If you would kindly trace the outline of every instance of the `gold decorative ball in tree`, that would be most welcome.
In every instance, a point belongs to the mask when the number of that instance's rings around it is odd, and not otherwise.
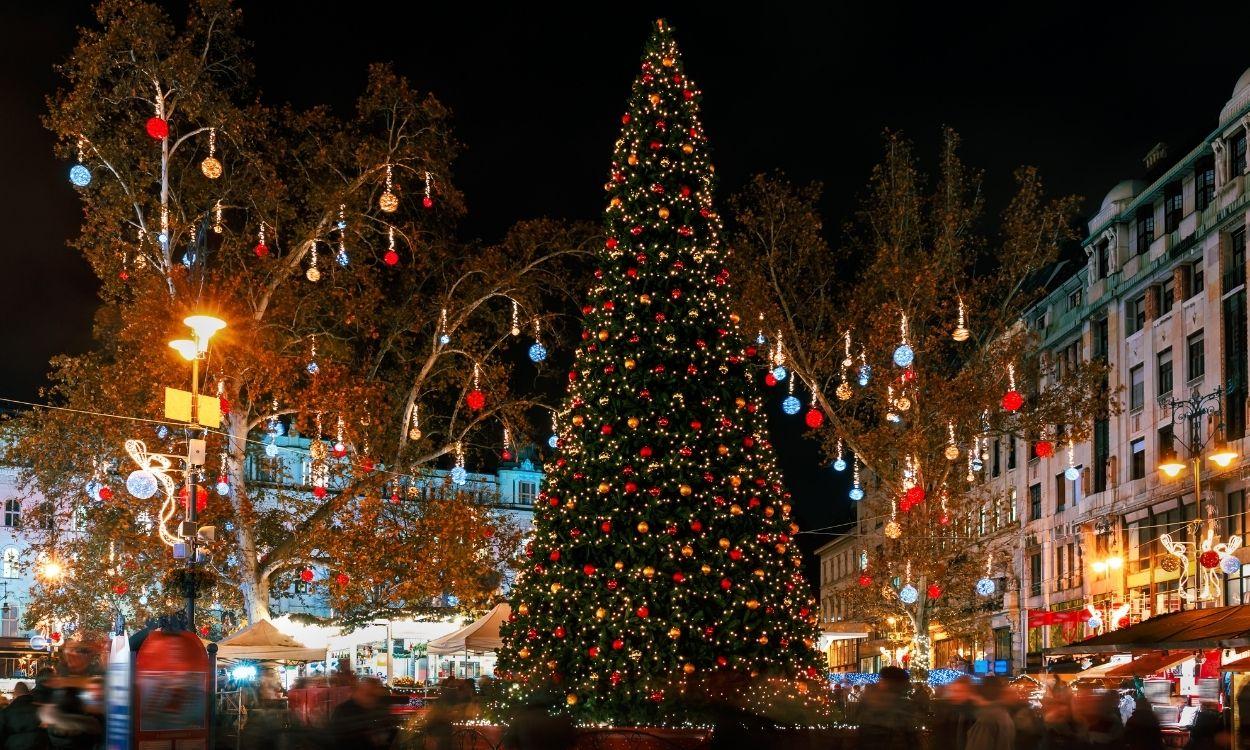
[[[550,591],[553,593],[557,593],[562,589],[562,585],[558,582],[553,582],[550,586]]]
[[[670,210],[666,207],[660,207],[657,212],[660,218],[667,219],[670,215]]]
[[[668,632],[669,637],[674,639],[679,638],[681,634],[681,630],[676,627],[672,627]]]
[[[739,504],[735,503],[730,505],[729,510],[732,515],[740,515],[744,512],[742,508]]]
[[[566,696],[566,703],[570,706],[577,704],[578,700],[578,695],[571,693]]]
[[[201,171],[208,179],[216,179],[220,177],[222,173],[222,165],[220,161],[212,156],[208,156],[201,163]]]
[[[947,460],[954,461],[958,459],[960,455],[960,450],[955,444],[948,444],[944,451],[944,455]]]
[[[522,615],[527,615],[529,612],[529,606],[525,603],[520,603],[518,606],[518,613]]]
[[[614,566],[613,566],[615,570],[620,571],[624,569],[624,562],[618,560],[618,561],[614,562]]]
[[[628,370],[633,370],[636,366],[636,360],[630,358],[624,359],[624,367]]]
[[[661,102],[661,98],[658,94],[654,93],[649,96],[649,100],[653,106],[654,105],[658,106]]]
[[[902,532],[901,527],[896,521],[891,520],[885,524],[884,533],[887,538],[894,539],[898,539],[901,535]]]
[[[636,417],[631,416],[627,420],[627,426],[632,429],[636,429],[640,424],[640,420]]]
[[[422,431],[416,427],[412,427],[409,431],[409,438],[414,441],[420,440],[423,435]]]
[[[693,491],[691,486],[687,484],[682,484],[679,488],[679,492],[683,497],[687,497],[691,495]]]
[[[649,532],[649,524],[645,521],[641,521],[636,525],[636,530],[641,534],[645,534]]]
[[[848,382],[844,381],[837,386],[835,393],[839,400],[849,400],[853,394],[852,390]]]
[[[630,153],[627,158],[627,163],[632,166],[636,165],[638,160],[636,154]]]
[[[684,154],[691,154],[693,151],[693,146],[688,143],[682,146],[682,150]]]
[[[643,575],[647,578],[650,578],[654,577],[656,571],[653,567],[649,566],[645,566],[642,570]]]
[[[687,545],[682,547],[681,550],[682,556],[689,557],[693,556],[694,551],[691,546]]]
[[[753,599],[745,601],[746,607],[751,610],[758,609],[760,605],[760,601]]]
[[[683,665],[683,672],[686,674],[693,674],[696,670],[696,666],[692,663],[688,662]]]
[[[719,547],[723,549],[728,549],[730,546],[730,540],[727,538],[719,538],[718,543]]]
[[[702,564],[700,569],[703,574],[709,574],[711,571],[711,567],[706,564]]]
[[[610,491],[611,487],[607,482],[601,482],[598,486],[598,492],[601,494],[606,494]]]
[[[529,649],[523,646],[518,652],[518,656],[523,659],[527,659],[530,655]]]
[[[379,198],[379,208],[384,212],[389,213],[393,213],[398,209],[399,203],[397,196],[391,190],[385,190]]]
[[[596,609],[595,613],[596,619],[604,619],[606,616],[606,609],[601,607]]]
[[[598,333],[598,338],[602,343],[608,340],[610,335],[609,331],[605,329],[601,329]]]
[[[321,272],[315,267],[309,267],[306,272],[306,277],[308,281],[312,282],[316,282],[320,280],[321,276]]]

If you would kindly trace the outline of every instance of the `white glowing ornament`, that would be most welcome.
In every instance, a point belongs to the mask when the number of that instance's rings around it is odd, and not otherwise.
[[[450,341],[450,336],[447,330],[447,312],[446,308],[443,308],[440,313],[439,334],[438,340],[441,345],[447,345]]]
[[[894,351],[892,359],[896,366],[905,368],[910,366],[914,360],[914,352],[907,339],[907,319],[905,314],[902,314],[900,324],[901,342]]]
[[[847,465],[843,457],[843,446],[842,439],[838,437],[836,449],[836,457],[832,465],[835,471],[841,472],[845,470]]]
[[[224,476],[218,478],[218,481],[216,482],[215,489],[219,496],[227,496],[230,491],[230,486],[226,478]]]
[[[993,594],[996,588],[995,584],[990,575],[992,568],[992,554],[987,557],[986,571],[983,577],[978,580],[975,585],[975,590],[978,595],[983,597],[987,597]]]
[[[912,584],[905,584],[899,591],[898,595],[900,600],[905,604],[912,604],[916,602],[918,598],[918,591]]]
[[[316,360],[317,353],[316,346],[315,334],[311,337],[310,350],[310,360],[306,367],[306,371],[311,375],[317,375],[319,372],[319,366]]]
[[[339,238],[338,249],[336,255],[336,260],[340,266],[345,267],[349,264],[349,258],[345,243],[345,239],[347,224],[345,213],[345,204],[341,204],[339,210],[339,218],[337,223],[337,227],[339,231]]]
[[[853,456],[853,478],[852,485],[848,494],[853,501],[858,501],[863,499],[864,495],[864,491],[860,482],[858,458]]]
[[[133,496],[139,499],[149,499],[157,493],[157,477],[149,471],[142,469],[136,469],[129,474],[126,481],[127,490]]]
[[[1077,481],[1080,477],[1080,473],[1075,464],[1074,450],[1074,446],[1070,444],[1068,451],[1068,465],[1064,472],[1065,479],[1072,481]]]
[[[1221,558],[1220,567],[1223,572],[1229,575],[1237,574],[1241,570],[1242,564],[1241,562],[1237,557],[1229,555]]]
[[[266,456],[272,458],[277,456],[279,452],[279,448],[276,444],[276,435],[271,433],[269,441],[265,443],[264,450]]]

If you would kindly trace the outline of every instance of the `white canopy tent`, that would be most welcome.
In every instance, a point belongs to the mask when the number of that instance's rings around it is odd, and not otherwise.
[[[260,620],[219,642],[217,658],[224,661],[255,660],[262,661],[294,661],[298,662],[321,661],[326,659],[326,648],[308,648],[290,636],[281,632],[267,620]]]
[[[502,648],[503,643],[500,634],[500,626],[507,620],[511,613],[510,607],[506,602],[497,605],[488,613],[474,622],[449,634],[429,642],[427,650],[430,655],[446,655],[466,653],[483,653],[494,652]]]

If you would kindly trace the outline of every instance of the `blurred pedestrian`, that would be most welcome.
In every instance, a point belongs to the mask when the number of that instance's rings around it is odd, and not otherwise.
[[[1163,750],[1164,746],[1160,724],[1151,704],[1144,697],[1138,696],[1135,700],[1135,708],[1125,724],[1124,739],[1124,747],[1136,750]]]
[[[966,750],[1013,750],[1015,742],[1015,724],[1002,702],[1004,688],[1004,684],[1001,678],[991,676],[983,679],[980,689],[974,694],[974,700],[977,705],[976,718],[967,735]]]
[[[37,714],[38,708],[33,694],[25,682],[17,682],[14,688],[14,697],[9,706],[0,712],[0,747],[4,750],[45,750],[48,746],[47,732],[41,725]]]
[[[1184,750],[1216,750],[1227,746],[1227,738],[1223,729],[1221,716],[1219,712],[1218,704],[1204,700],[1189,729],[1189,738]]]
[[[379,680],[371,677],[358,681],[349,699],[336,707],[332,712],[329,729],[336,747],[354,750],[383,750],[390,747],[395,735],[396,728],[385,703],[386,690]]]
[[[553,692],[546,690],[538,690],[531,694],[525,704],[514,716],[503,736],[501,746],[505,750],[567,750],[573,747],[576,740],[576,730],[570,718],[565,715],[554,715],[550,712],[557,702]]]
[[[1042,710],[1043,732],[1042,750],[1076,750],[1084,746],[1084,732],[1072,713],[1071,701],[1068,695],[1051,693],[1042,699]]]
[[[1039,714],[1030,701],[1031,689],[1022,685],[1013,687],[1008,685],[1004,692],[1004,705],[1011,717],[1015,726],[1015,750],[1037,750],[1041,744],[1043,733],[1043,724]]]
[[[866,688],[857,714],[859,747],[874,750],[915,750],[920,744],[919,720],[912,702],[907,695],[909,687],[907,674],[903,669],[891,666],[880,669],[878,684]]]
[[[38,717],[42,725],[47,729],[48,745],[52,750],[92,750],[103,736],[103,725],[101,721],[88,713],[83,693],[91,688],[89,683],[93,678],[78,676],[52,678],[47,684],[52,688],[52,701],[38,706]]]
[[[933,737],[940,738],[943,747],[953,750],[964,750],[968,731],[975,720],[976,706],[971,695],[974,688],[970,676],[964,675],[943,687],[934,703]]]

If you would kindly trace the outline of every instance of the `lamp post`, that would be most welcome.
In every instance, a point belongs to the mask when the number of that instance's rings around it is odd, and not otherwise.
[[[1175,450],[1175,443],[1185,449],[1191,462],[1194,486],[1195,502],[1202,502],[1202,470],[1204,457],[1221,470],[1230,466],[1239,456],[1224,440],[1223,399],[1230,385],[1217,385],[1211,392],[1204,394],[1194,387],[1188,398],[1178,399],[1170,395],[1159,398],[1159,405],[1171,409],[1172,439],[1174,446],[1168,446],[1169,451],[1157,468],[1169,479],[1178,477],[1187,467]],[[1214,429],[1208,434],[1199,421],[1205,418],[1215,419]],[[1185,438],[1179,437],[1176,428],[1182,424],[1187,427]],[[1198,544],[1187,544],[1186,549],[1197,554]],[[1196,519],[1192,524],[1196,536],[1201,521]],[[1187,599],[1185,592],[1181,592],[1181,608]],[[1182,581],[1187,579],[1187,570],[1182,572]],[[1182,563],[1188,568],[1188,558]]]
[[[200,378],[199,365],[207,356],[209,342],[214,334],[226,327],[226,322],[209,315],[192,315],[183,320],[192,333],[192,339],[180,339],[169,342],[169,346],[192,364],[191,389],[191,416],[187,432],[188,444],[187,469],[185,473],[186,498],[184,504],[184,522],[180,528],[180,535],[185,541],[187,576],[185,586],[186,602],[185,615],[188,628],[195,632],[195,608],[196,588],[194,572],[197,561],[197,471],[202,466],[204,450],[202,444],[197,452],[192,437],[198,421],[199,382]]]

